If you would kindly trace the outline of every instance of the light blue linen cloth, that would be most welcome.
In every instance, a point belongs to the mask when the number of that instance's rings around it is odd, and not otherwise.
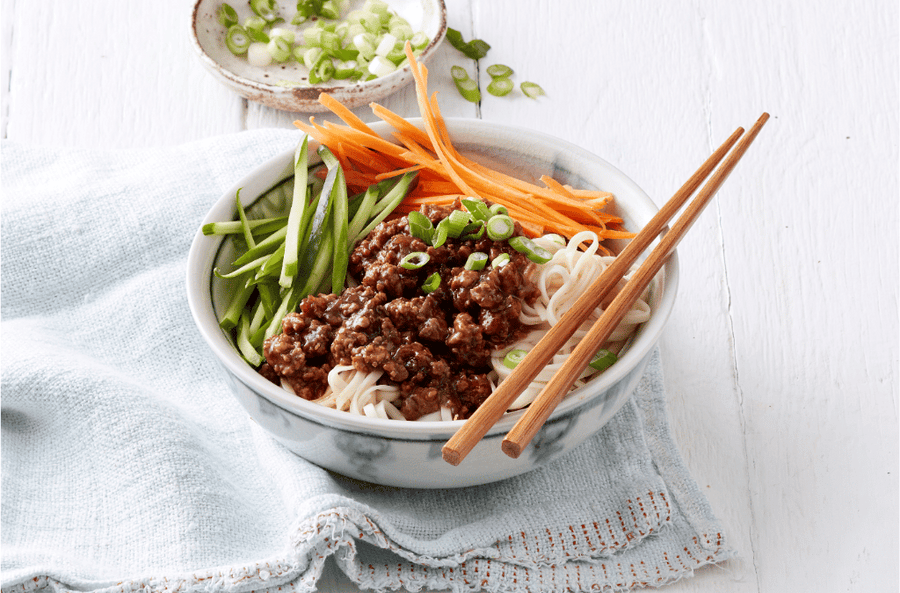
[[[183,280],[189,243],[206,211],[221,194],[265,160],[297,144],[299,131],[260,130],[216,137],[178,147],[119,151],[78,150],[2,144],[2,592],[34,591],[313,591],[330,555],[355,584],[376,590],[605,591],[666,584],[733,555],[711,510],[686,469],[670,435],[658,354],[630,402],[596,437],[558,461],[526,475],[488,486],[444,491],[419,491],[376,487],[331,474],[291,454],[258,428],[231,397],[218,367],[192,323]]]

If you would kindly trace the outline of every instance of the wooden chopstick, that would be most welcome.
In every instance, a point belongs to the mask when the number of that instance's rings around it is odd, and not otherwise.
[[[624,316],[663,266],[672,252],[708,204],[747,150],[769,117],[764,113],[686,209],[611,303],[568,357],[561,368],[552,377],[504,439],[500,448],[510,457],[517,458],[539,430],[598,350],[606,341]]]
[[[572,332],[582,324],[624,276],[637,258],[659,234],[687,200],[715,168],[743,133],[744,128],[738,128],[701,166],[628,244],[601,276],[591,285],[564,316],[547,333],[516,368],[498,387],[442,448],[442,459],[453,465],[458,465],[477,443],[508,409],[511,404],[562,346],[567,342]]]

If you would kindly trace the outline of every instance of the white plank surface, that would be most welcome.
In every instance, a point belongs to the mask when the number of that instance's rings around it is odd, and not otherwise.
[[[673,428],[688,465],[722,522],[741,558],[670,586],[672,591],[896,591],[898,587],[898,6],[896,2],[652,1],[448,0],[449,25],[492,44],[487,63],[502,62],[515,69],[517,79],[540,82],[549,95],[540,99],[485,97],[480,107],[459,99],[449,80],[449,65],[475,66],[446,44],[430,67],[445,116],[482,118],[546,131],[599,154],[630,175],[660,204],[737,125],[748,127],[766,109],[773,119],[679,250],[682,275],[678,302],[662,344]],[[204,71],[188,43],[189,0],[152,2],[2,2],[2,137],[22,142],[117,149],[169,145],[255,127],[289,127],[297,115],[274,111],[237,98]],[[403,115],[417,114],[411,87],[381,103]],[[322,591],[353,590],[332,568],[322,582]],[[358,109],[363,120],[375,120],[368,109]]]

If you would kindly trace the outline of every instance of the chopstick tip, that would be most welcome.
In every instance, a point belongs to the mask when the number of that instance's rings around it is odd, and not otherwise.
[[[508,456],[515,459],[521,455],[522,451],[522,446],[518,443],[515,442],[508,439],[504,439],[501,444],[501,448],[504,453]]]
[[[458,451],[454,449],[444,446],[442,449],[442,457],[444,461],[454,466],[458,466],[461,461],[462,461],[462,457]]]

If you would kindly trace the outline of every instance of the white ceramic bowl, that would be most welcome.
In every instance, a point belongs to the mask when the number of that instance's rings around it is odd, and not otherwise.
[[[244,56],[234,56],[225,45],[225,27],[218,22],[217,13],[222,0],[196,0],[191,17],[191,42],[205,68],[218,80],[245,98],[279,110],[311,113],[328,111],[318,101],[319,94],[324,91],[351,109],[377,101],[397,91],[411,82],[413,78],[409,66],[403,67],[388,75],[366,82],[357,83],[334,80],[318,85],[309,85],[307,69],[295,60],[262,68],[250,65]],[[447,26],[445,0],[388,0],[391,9],[408,20],[414,31],[424,31],[431,40],[417,61],[427,63],[445,36]],[[292,0],[278,0],[281,15],[293,15],[296,11],[296,2]],[[246,1],[230,2],[242,20],[251,14]]]
[[[326,408],[292,395],[262,377],[242,359],[217,324],[216,311],[223,309],[226,298],[224,283],[212,275],[212,267],[230,262],[219,237],[203,235],[199,229],[191,246],[187,271],[188,300],[197,326],[223,368],[229,387],[250,416],[274,437],[298,455],[325,468],[347,476],[384,485],[427,488],[461,487],[488,483],[521,474],[565,454],[598,431],[619,410],[636,387],[672,309],[676,291],[677,263],[674,253],[651,287],[652,318],[642,326],[622,358],[601,376],[568,395],[518,459],[509,458],[501,451],[500,442],[523,412],[507,413],[457,467],[444,462],[440,449],[464,422],[412,422],[372,419]],[[657,212],[656,206],[636,184],[606,161],[567,142],[533,131],[474,120],[448,119],[447,124],[455,145],[465,153],[533,181],[545,172],[576,187],[613,191],[618,209],[628,229],[639,229]],[[258,197],[291,174],[293,147],[256,170],[219,198],[202,223],[231,220],[235,217],[234,200],[236,189],[241,188],[241,199],[248,208]],[[386,138],[391,128],[380,122],[371,126]]]

